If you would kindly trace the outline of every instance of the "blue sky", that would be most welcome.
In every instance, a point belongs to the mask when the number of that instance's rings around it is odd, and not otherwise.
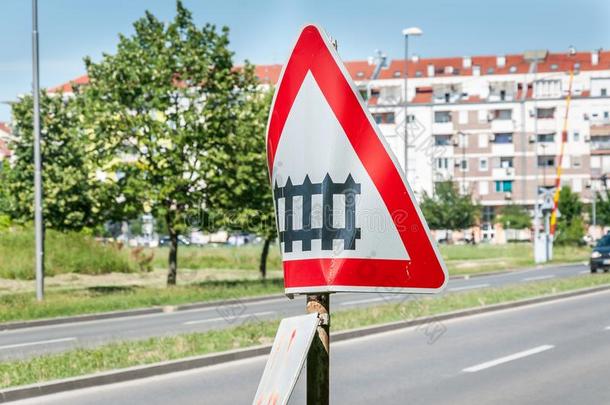
[[[402,57],[402,28],[416,25],[424,30],[424,36],[411,42],[411,51],[424,57],[516,53],[529,49],[548,49],[561,52],[573,44],[579,51],[610,47],[610,2],[603,0],[567,1],[563,0],[457,1],[410,1],[363,0],[342,1],[302,0],[290,1],[268,0],[248,1],[226,0],[220,1],[184,0],[185,5],[193,12],[196,23],[210,22],[231,27],[231,44],[238,62],[247,59],[255,63],[283,63],[300,28],[306,22],[317,22],[338,40],[342,59],[364,59],[380,48],[391,58]],[[175,8],[175,0],[39,0],[39,19],[41,66],[41,83],[45,88],[64,82],[84,73],[82,58],[87,54],[98,60],[103,52],[114,53],[118,33],[132,33],[131,25],[147,8],[164,21],[172,18]],[[18,94],[30,91],[31,71],[31,2],[27,0],[2,0],[0,6],[0,101],[14,100]],[[0,120],[9,120],[10,108],[3,102],[0,106]]]

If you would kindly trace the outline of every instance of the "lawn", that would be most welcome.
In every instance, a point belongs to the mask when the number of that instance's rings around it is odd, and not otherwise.
[[[21,293],[0,295],[0,322],[4,322],[96,313],[157,306],[177,305],[186,303],[233,299],[273,294],[281,294],[283,290],[283,279],[270,279],[265,282],[256,280],[210,281],[166,288],[143,287],[133,286],[98,286],[81,289],[61,290],[48,290],[44,302],[37,302],[32,293]]]
[[[535,265],[532,245],[527,243],[510,243],[503,245],[496,245],[482,244],[474,246],[470,245],[441,245],[440,250],[447,266],[450,275],[472,274],[505,270],[531,266]],[[588,260],[591,251],[589,247],[555,246],[553,263],[567,263],[582,262]]]
[[[59,354],[47,355],[21,361],[0,362],[0,387],[8,387],[35,383],[139,365],[149,364],[157,362],[271,343],[277,329],[278,321],[246,323],[229,329],[187,334],[170,337],[151,338],[141,341],[114,343],[90,349],[79,349]],[[590,287],[610,284],[610,275],[602,274],[593,276],[589,275],[574,278],[539,282],[501,288],[451,294],[436,298],[406,299],[401,303],[386,304],[364,309],[357,309],[335,312],[332,319],[332,332],[385,323],[430,316],[446,312],[495,304]]]
[[[45,275],[50,276],[68,273],[86,274],[127,273],[136,271],[137,265],[126,250],[109,245],[104,245],[97,242],[91,237],[75,232],[63,233],[47,229],[46,234],[45,259]],[[0,278],[30,280],[34,278],[34,233],[32,229],[22,228],[0,232]]]

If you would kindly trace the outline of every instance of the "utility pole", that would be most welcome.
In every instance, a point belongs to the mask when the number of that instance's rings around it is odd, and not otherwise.
[[[404,168],[405,178],[408,182],[408,149],[409,145],[408,130],[409,123],[408,108],[408,44],[409,36],[419,36],[423,34],[422,30],[416,27],[411,27],[403,30],[402,33],[405,39],[404,46],[404,57],[405,61],[404,68],[404,117]]]
[[[34,140],[34,191],[35,251],[36,297],[38,301],[44,300],[44,236],[42,206],[42,182],[41,173],[42,169],[40,123],[40,95],[39,72],[38,23],[38,13],[37,0],[32,0],[32,51],[33,73],[33,118]]]

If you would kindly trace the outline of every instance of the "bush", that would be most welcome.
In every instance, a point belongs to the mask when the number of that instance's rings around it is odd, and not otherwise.
[[[62,233],[54,230],[47,230],[46,235],[45,258],[45,275],[50,276],[64,273],[103,274],[114,272],[130,272],[135,271],[136,267],[129,257],[128,253],[110,245],[104,245],[97,242],[92,238],[81,233],[73,232]],[[29,228],[20,228],[15,230],[0,232],[0,278],[19,279],[31,279],[35,278],[34,267],[34,231]]]

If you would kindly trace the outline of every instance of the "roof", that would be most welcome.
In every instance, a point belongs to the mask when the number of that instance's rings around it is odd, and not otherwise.
[[[523,54],[511,54],[512,55],[434,58],[422,58],[415,60],[410,60],[408,64],[408,77],[429,77],[428,72],[429,66],[433,67],[435,77],[472,76],[477,68],[480,75],[521,74],[529,72],[530,64]],[[538,64],[537,72],[564,72],[573,69],[583,71],[610,70],[610,51],[599,51],[598,65],[592,65],[592,52],[578,52],[572,55],[565,53],[548,53],[545,59]],[[376,66],[365,60],[344,61],[344,63],[348,72],[354,80],[360,81],[370,80]],[[281,64],[255,65],[255,73],[261,82],[265,84],[274,84],[278,82],[282,68]],[[379,79],[395,79],[404,77],[405,59],[397,59],[391,61],[387,67],[381,70]],[[73,83],[80,85],[89,83],[87,75],[83,75],[71,81],[49,89],[49,92],[71,92]],[[499,59],[504,59],[504,64],[498,64]]]
[[[8,123],[4,122],[0,122],[0,131],[10,134],[12,133],[12,131]]]

